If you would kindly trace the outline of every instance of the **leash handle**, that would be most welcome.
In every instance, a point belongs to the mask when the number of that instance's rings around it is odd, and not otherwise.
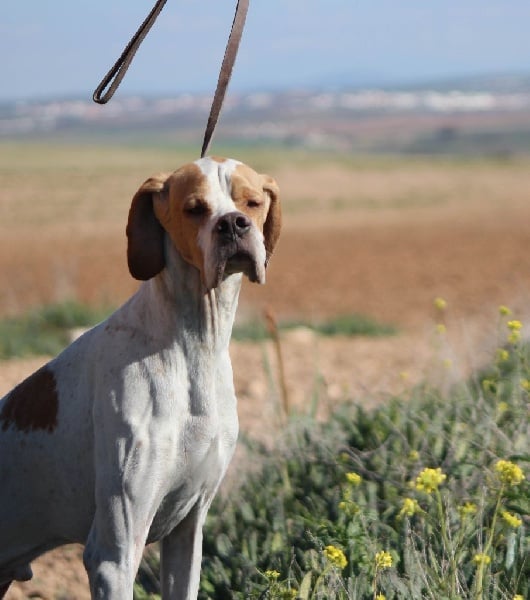
[[[93,93],[93,101],[99,104],[106,104],[113,96],[119,86],[129,67],[136,52],[143,41],[168,0],[157,0],[156,4],[129,42],[116,62],[104,77]]]
[[[205,156],[209,146],[220,114],[237,55],[249,7],[249,0],[238,0],[231,29],[220,70],[217,84],[204,135],[201,153],[201,158]],[[157,0],[154,7],[131,39],[118,59],[97,87],[93,94],[93,101],[100,104],[106,104],[113,96],[130,66],[136,52],[168,0]]]
[[[201,151],[201,159],[205,156],[211,141],[222,107],[237,55],[245,23],[249,5],[249,0],[238,0],[232,25],[224,56],[220,70],[217,84],[208,119],[204,135]]]

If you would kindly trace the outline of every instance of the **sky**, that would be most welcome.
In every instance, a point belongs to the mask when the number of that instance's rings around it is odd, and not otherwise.
[[[465,76],[506,73],[513,74],[530,74],[530,0],[250,0],[249,14],[231,85],[233,91],[279,90],[288,87],[345,86],[412,83]],[[70,96],[91,98],[93,90],[116,59],[154,4],[154,0],[26,0],[4,2],[0,14],[0,100],[41,99]],[[155,95],[213,91],[233,16],[236,0],[168,0],[157,22],[140,48],[119,90],[120,95],[140,94]]]

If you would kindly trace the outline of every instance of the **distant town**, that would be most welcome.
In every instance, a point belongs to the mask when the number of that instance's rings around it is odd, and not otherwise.
[[[351,89],[319,90],[297,89],[275,92],[229,93],[223,111],[219,134],[224,141],[239,141],[245,143],[270,143],[331,149],[379,151],[381,145],[387,144],[389,151],[422,151],[420,140],[429,146],[452,145],[472,136],[498,134],[500,146],[494,151],[518,151],[530,140],[530,78],[503,77],[498,79],[480,79],[409,88]],[[0,104],[0,138],[14,138],[57,134],[86,135],[108,132],[162,136],[177,132],[183,142],[194,138],[203,126],[210,107],[211,97],[205,94],[184,93],[169,97],[115,96],[109,104],[100,107],[88,99],[23,100]]]

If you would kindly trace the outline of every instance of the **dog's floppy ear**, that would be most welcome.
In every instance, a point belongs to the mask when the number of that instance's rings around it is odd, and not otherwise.
[[[270,195],[270,206],[263,229],[265,249],[266,249],[266,265],[268,263],[280,234],[282,217],[281,216],[281,208],[279,196],[279,189],[275,180],[271,177],[267,175],[263,175],[264,182],[263,187],[264,191]]]
[[[145,181],[132,199],[126,231],[128,241],[127,256],[129,271],[134,278],[141,280],[148,280],[160,272],[165,266],[164,243],[164,230],[153,212],[153,194],[164,193],[164,185],[168,177],[167,174],[160,173]]]

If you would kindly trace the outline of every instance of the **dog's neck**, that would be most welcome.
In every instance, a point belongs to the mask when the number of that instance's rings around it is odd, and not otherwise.
[[[165,322],[173,325],[175,331],[166,333],[175,335],[180,343],[193,344],[199,343],[203,347],[216,351],[228,348],[236,311],[242,279],[242,274],[230,275],[212,290],[207,290],[197,269],[184,260],[171,244],[166,245],[166,267],[155,277],[144,284],[149,295],[154,294],[159,298],[151,305],[168,312]],[[161,315],[153,315],[153,319],[160,319]]]
[[[242,279],[242,274],[229,275],[216,289],[208,291],[202,282],[200,272],[182,258],[172,247],[166,254],[166,267],[157,275],[144,283],[116,318],[131,322],[129,311],[135,312],[134,322],[139,323],[150,355],[157,354],[158,368],[178,372],[182,381],[186,381],[189,415],[217,415],[233,409],[235,401],[229,354],[229,345]],[[118,329],[123,329],[123,324],[119,322],[113,325]],[[220,397],[224,400],[222,406],[217,404]]]

